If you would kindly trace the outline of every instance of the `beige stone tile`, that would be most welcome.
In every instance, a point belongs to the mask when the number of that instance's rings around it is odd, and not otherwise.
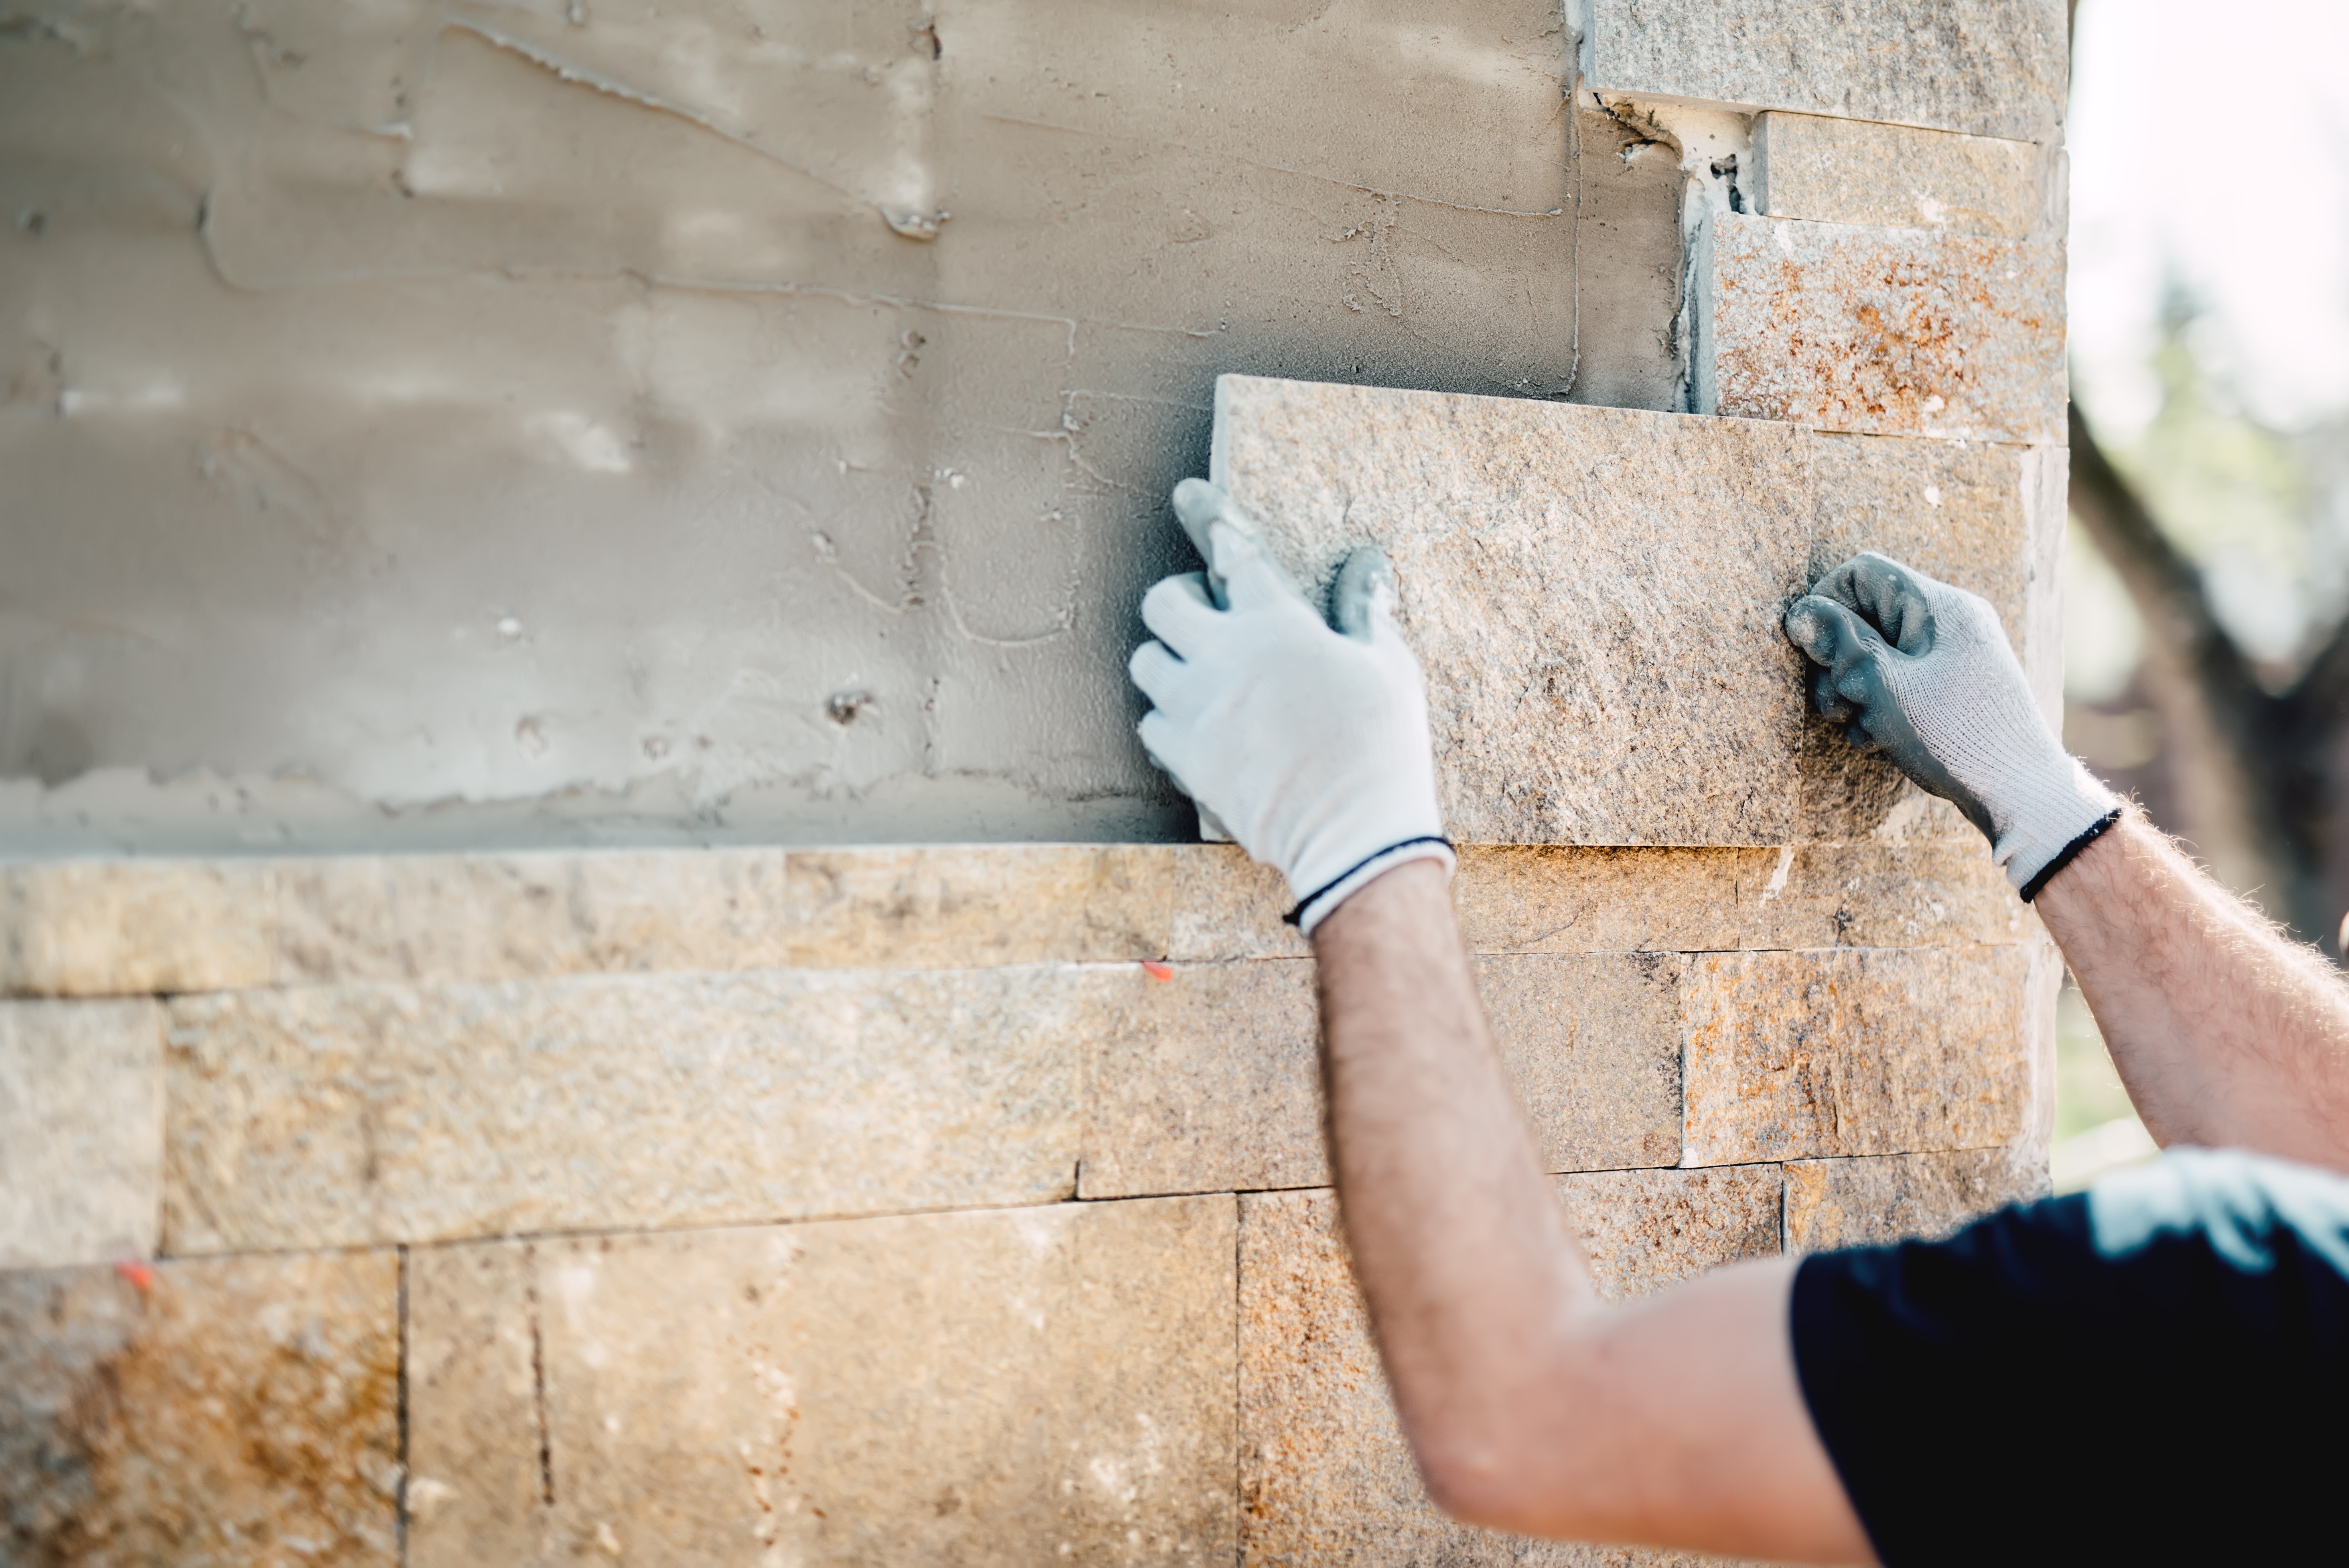
[[[2067,11],[2057,0],[1943,0],[1930,15],[1901,6],[1830,7],[1788,0],[1591,0],[1581,65],[1588,89],[1763,109],[1786,109],[2025,139],[2048,136],[2064,114],[2068,68]]]
[[[1905,784],[1884,762],[1857,754],[1809,710],[1803,660],[1780,629],[1785,604],[1857,544],[1924,562],[2004,603],[2026,582],[2031,537],[2022,469],[1913,440],[1832,453],[1816,434],[1764,419],[1708,420],[1640,411],[1228,377],[1218,379],[1214,472],[1263,523],[1271,552],[1300,583],[1322,593],[1349,550],[1374,542],[1396,563],[1402,626],[1426,670],[1441,800],[1451,834],[1464,843],[1718,846],[1962,838],[1973,830]],[[1942,485],[1953,469],[1983,493]]]
[[[1573,1565],[1674,1562],[1673,1556],[1516,1539],[1455,1525],[1427,1502],[1399,1428],[1347,1259],[1332,1194],[1318,1191],[1245,1196],[1241,1201],[1239,1307],[1241,1522],[1244,1562]],[[1635,1295],[1732,1260],[1778,1251],[1778,1174],[1773,1167],[1733,1171],[1618,1172],[1563,1178],[1560,1184],[1604,1295]]]
[[[2065,438],[2064,263],[2061,244],[1713,214],[1696,239],[1692,287],[1696,317],[1691,368],[1695,407],[1703,413],[1845,431],[2006,442],[2061,444]]]
[[[1080,1051],[1104,1026],[1114,1000],[1106,987],[1142,972],[1044,966],[966,972],[617,976],[434,987],[377,984],[176,999],[170,1007],[164,1235],[171,1252],[356,1244],[559,1230],[694,1224],[1057,1199],[1070,1192],[1078,1154]]]
[[[1786,874],[1780,880],[1775,856],[1766,879],[1741,880],[1741,948],[1895,947],[2011,945],[2023,942],[2037,925],[1976,833],[1972,841],[1806,847],[1782,852]]]
[[[2044,1150],[2003,1148],[1936,1153],[1790,1161],[1785,1165],[1785,1245],[1789,1252],[1811,1252],[1944,1236],[1998,1207],[2047,1196],[2051,1187]]]
[[[410,1305],[411,1563],[565,1563],[603,1553],[660,1563],[792,1562],[1229,1563],[1235,1548],[1235,1199],[1218,1196],[526,1243],[495,1243],[418,1251]]]
[[[1168,952],[1176,851],[1163,846],[1002,845],[792,851],[788,861],[789,961],[804,967],[961,967],[1050,962],[1113,962],[1159,959]]]
[[[0,1274],[0,1495],[7,1499],[9,1563],[168,1563],[193,1568],[358,1568],[398,1563],[396,1499],[400,1480],[399,1262],[393,1253],[164,1261],[133,1278],[110,1267]]]
[[[1313,965],[1305,959],[1174,967],[1171,981],[1127,983],[1116,1024],[1095,1042],[1089,1069],[1086,1141],[1080,1189],[1084,1197],[1315,1186],[1330,1181],[1322,1137]],[[1678,954],[1505,955],[1478,960],[1478,980],[1498,1046],[1553,1171],[1673,1164],[1680,1155]]]
[[[269,868],[259,862],[121,859],[19,863],[0,872],[0,987],[14,995],[105,995],[226,988],[268,983],[273,972],[274,886]]]
[[[1277,870],[1253,862],[1237,845],[1178,846],[1174,851],[1172,929],[1167,956],[1175,962],[1210,962],[1232,959],[1310,956],[1310,943],[1283,919],[1295,903],[1285,878]]]
[[[1690,958],[1684,984],[1685,1080],[1684,1165],[1702,1166],[1829,1156],[1962,1150],[2002,1144],[2023,1134],[2032,1117],[2033,1066],[2026,1027],[2031,946],[1933,949],[1853,949],[1697,954]]]
[[[144,999],[0,1001],[0,1268],[43,1268],[146,1257],[155,1249],[162,1160],[164,1101],[161,1015],[157,1004]]]
[[[2039,187],[2040,150],[2030,141],[1971,136],[1813,115],[1773,112],[1756,116],[1753,129],[1754,170],[1740,180],[1757,215],[1835,223],[1909,228],[2013,239],[2023,239],[2048,215]]]
[[[698,850],[322,857],[277,862],[281,913],[277,974],[288,984],[362,980],[490,980],[616,971],[763,969],[781,966],[785,953],[785,854],[780,850]]]
[[[1759,849],[1600,849],[1562,846],[1476,845],[1463,847],[1454,887],[1463,936],[1473,953],[1560,952],[1576,953],[1722,949],[1739,946],[1740,908],[1750,889],[1763,888],[1778,861],[1775,851]]]

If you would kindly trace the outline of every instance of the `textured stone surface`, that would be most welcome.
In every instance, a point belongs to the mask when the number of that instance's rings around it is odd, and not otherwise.
[[[17,863],[0,875],[0,988],[17,995],[95,995],[223,988],[268,983],[274,971],[274,890],[267,868],[249,862],[117,860]]]
[[[1150,983],[1137,967],[762,975],[601,977],[446,988],[368,985],[175,999],[171,1005],[164,1231],[170,1251],[333,1245],[568,1229],[698,1224],[957,1205],[1045,1202],[1069,1193],[1078,1155],[1080,1054],[1110,1016],[1119,989]]]
[[[1042,962],[1135,961],[1163,957],[1168,950],[1174,849],[1141,846],[995,846],[796,851],[789,859],[790,963],[795,966],[949,967]]]
[[[1263,522],[1275,554],[1298,580],[1321,593],[1350,547],[1377,542],[1396,562],[1403,627],[1426,669],[1443,805],[1454,837],[1474,842],[1691,845],[1850,841],[1889,828],[1960,840],[1971,832],[1953,812],[1936,812],[1881,762],[1857,756],[1808,711],[1800,657],[1779,630],[1783,606],[1826,566],[1862,542],[1988,595],[2020,635],[2029,601],[2031,536],[2019,454],[1951,457],[1943,442],[1885,441],[1858,456],[1786,425],[1228,377],[1218,381],[1215,473]],[[1982,487],[1952,500],[1940,484],[1953,464]]]
[[[49,1267],[145,1257],[154,1251],[162,1161],[164,1106],[160,1010],[151,1001],[122,1000],[0,1002],[0,1269]]]
[[[1588,88],[1606,91],[1901,123],[2028,140],[2052,132],[2063,113],[2068,73],[2067,15],[2060,0],[1862,0],[1830,7],[1796,0],[1584,0],[1587,28],[1582,61]]]
[[[1401,1434],[1346,1256],[1333,1196],[1319,1191],[1248,1196],[1241,1200],[1239,1310],[1241,1519],[1245,1562],[1268,1563],[1449,1564],[1577,1564],[1672,1561],[1650,1554],[1512,1539],[1456,1525],[1428,1504]],[[1774,1253],[1779,1247],[1779,1178],[1774,1167],[1723,1171],[1636,1171],[1565,1178],[1560,1183],[1604,1295],[1631,1295],[1737,1258]]]
[[[1309,961],[1277,960],[1174,969],[1171,981],[1128,987],[1117,1026],[1098,1037],[1088,1075],[1086,1145],[1080,1191],[1085,1197],[1299,1187],[1327,1183],[1317,1061],[1318,1020]],[[1553,1171],[1670,1165],[1678,1159],[1680,1124],[1677,954],[1502,955],[1478,960],[1478,980],[1498,1046]]]
[[[1847,224],[1926,229],[2010,239],[2024,239],[2047,213],[2038,183],[2040,150],[2031,142],[1950,133],[1802,114],[1769,113],[1755,117],[1753,134],[1754,169],[1741,183],[1753,196],[1752,211],[1762,216]]]
[[[1295,903],[1285,878],[1277,871],[1253,862],[1237,845],[1205,845],[1178,847],[1175,852],[1169,958],[1195,962],[1265,957],[1311,956],[1311,944],[1282,918]]]
[[[2018,945],[1952,949],[1864,949],[1699,954],[1688,958],[1683,996],[1686,1102],[1683,1164],[1700,1166],[1816,1157],[1979,1149],[2015,1140],[2033,1124],[2035,1075],[2027,994],[2035,951]]]
[[[2045,1196],[2051,1191],[2044,1150],[1995,1149],[1849,1159],[1788,1161],[1785,1166],[1785,1244],[1787,1251],[1813,1252],[1944,1236],[1993,1209]]]
[[[2026,242],[1712,214],[1696,239],[1692,284],[1695,322],[1691,380],[1695,406],[1702,413],[1793,423],[1819,429],[1988,441],[2063,443],[2066,395],[2063,253],[2058,242]]]
[[[666,1563],[1223,1563],[1234,1559],[1235,1199],[1226,1196],[527,1243],[500,1243],[419,1250],[409,1299],[410,1562],[419,1568],[598,1559]]]
[[[784,853],[778,850],[686,850],[651,851],[323,857],[277,862],[280,902],[278,975],[283,982],[495,979],[613,971],[756,969],[779,966],[784,958]]]
[[[136,1279],[109,1267],[0,1274],[0,1560],[12,1563],[170,1564],[196,1568],[390,1567],[399,1561],[395,1501],[399,1484],[399,1260],[388,1253],[163,1262]]]

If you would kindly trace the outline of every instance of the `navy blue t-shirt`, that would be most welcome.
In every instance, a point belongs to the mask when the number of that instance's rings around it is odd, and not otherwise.
[[[2349,1558],[2349,1178],[2238,1152],[2186,1150],[2102,1181],[2091,1191],[2002,1210],[1944,1241],[1816,1254],[1801,1264],[1793,1293],[1792,1330],[1799,1377],[1815,1423],[1879,1556],[1888,1566],[2025,1562],[2213,1563]]]

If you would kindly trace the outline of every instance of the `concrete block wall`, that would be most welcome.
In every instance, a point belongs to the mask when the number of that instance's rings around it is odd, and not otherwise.
[[[1174,473],[1212,462],[1310,583],[1351,543],[1387,545],[1430,684],[1462,923],[1503,1047],[1604,1290],[1635,1294],[1736,1257],[1930,1233],[2044,1186],[2055,955],[1968,827],[1806,716],[1778,607],[1842,552],[1888,548],[1992,599],[2051,710],[2060,690],[2062,8],[2044,1],[1878,0],[1837,11],[1692,0],[1578,0],[1557,33],[1534,10],[1445,12],[1433,57],[1389,19],[1163,15],[1138,33],[1040,5],[930,6],[838,43],[850,72],[746,47],[699,76],[648,13],[523,5],[453,11],[360,40],[294,3],[243,10],[228,54],[204,16],[70,7],[2,47],[71,51],[74,82],[144,82],[115,135],[159,148],[256,78],[267,96],[186,145],[222,161],[195,233],[245,328],[304,343],[308,310],[364,382],[444,309],[605,401],[525,437],[576,459],[523,507],[586,521],[606,568],[657,613],[513,612],[510,641],[568,672],[420,720],[449,749],[328,748],[380,819],[460,775],[472,803],[580,798],[707,838],[761,824],[777,846],[9,860],[0,894],[0,1559],[33,1563],[1626,1562],[1623,1552],[1514,1542],[1451,1526],[1419,1494],[1350,1280],[1319,1134],[1311,966],[1274,880],[1226,848],[1144,840],[1174,820],[1127,748],[1112,600],[1161,564],[1126,527]],[[767,819],[662,789],[766,612],[734,609],[646,711],[501,760],[523,722],[630,679],[598,660],[740,576],[740,527],[653,573],[620,520],[738,513],[760,474],[823,527],[778,573],[802,618],[744,667],[791,699],[714,725],[719,763],[792,799]],[[365,626],[446,688],[473,668],[350,582],[416,583],[336,533],[341,482],[364,470],[333,396],[286,415],[267,442],[210,434],[191,540],[227,539],[261,510],[310,527],[337,627],[313,691],[347,691]],[[1440,57],[1503,128],[1481,142],[1444,117],[1400,138],[1281,72],[1303,35],[1380,80]],[[160,406],[152,428],[0,428],[49,496],[118,447],[131,474],[197,450]],[[533,448],[481,414],[407,478],[366,469],[372,519],[472,490]],[[735,185],[709,160],[775,152],[821,167],[771,235],[684,221]],[[64,843],[152,845],[167,805],[62,787],[11,818]],[[105,316],[106,223],[64,216],[36,272],[57,330]],[[918,388],[845,435],[765,394],[870,363]],[[1345,206],[1348,304],[1315,318],[1321,254],[1302,191]],[[456,431],[423,354],[374,439]],[[95,676],[119,738],[177,690],[135,660]],[[1118,842],[813,843],[900,821],[908,841],[993,822]],[[1532,74],[1549,50],[1578,160],[1544,165]],[[1086,540],[1062,598],[1030,603],[1033,552],[1065,525]],[[1195,86],[1139,108],[1089,96],[1133,80],[1136,47]],[[120,253],[191,290],[188,235],[161,225]],[[285,823],[273,783],[202,784],[236,823]],[[579,134],[573,149],[498,140],[524,98]],[[1092,753],[1052,753],[1030,719],[1081,711]],[[1516,278],[1539,332],[1503,333],[1491,279]],[[998,727],[966,698],[994,682],[1036,698]],[[570,805],[466,820],[526,841]],[[102,355],[76,365],[81,409],[119,393]],[[347,124],[418,109],[404,151]],[[561,323],[638,324],[601,358]],[[1081,242],[1037,254],[1040,198]],[[896,630],[922,646],[842,674]],[[197,420],[246,416],[195,381]],[[1249,191],[1246,214],[1167,198]],[[785,366],[749,377],[739,341]]]
[[[1345,1269],[1319,1134],[1310,964],[1278,917],[1280,887],[1230,848],[1016,846],[925,851],[729,851],[14,867],[7,885],[55,938],[0,1006],[0,1140],[12,1176],[0,1292],[0,1463],[18,1556],[69,1559],[88,1541],[181,1562],[280,1560],[471,1564],[571,1561],[1413,1561],[1444,1545],[1477,1561],[1518,1550],[1446,1525],[1418,1496]],[[1459,880],[1462,916],[1501,1039],[1606,1288],[1635,1293],[1733,1257],[1932,1230],[2042,1186],[2044,943],[1978,849],[1933,840],[1787,849],[1471,847]],[[138,905],[175,938],[135,946],[104,913]]]

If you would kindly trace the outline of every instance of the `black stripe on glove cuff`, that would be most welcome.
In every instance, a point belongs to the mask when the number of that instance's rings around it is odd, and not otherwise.
[[[2066,867],[2084,851],[2121,820],[2125,813],[2125,808],[2115,808],[2070,841],[2022,888],[2020,896],[2024,903],[2031,903],[2051,879]]]
[[[1422,844],[1436,844],[1456,852],[1456,848],[1447,837],[1441,835],[1423,835],[1397,841],[1364,857],[1342,872],[1300,900],[1283,918],[1284,923],[1300,925],[1303,913],[1319,900],[1371,863],[1398,851]]]

